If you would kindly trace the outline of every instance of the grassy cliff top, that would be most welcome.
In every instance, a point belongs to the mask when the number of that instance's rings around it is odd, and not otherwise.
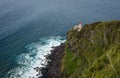
[[[101,22],[96,22],[91,24],[87,24],[84,26],[83,27],[80,32],[76,31],[77,30],[71,29],[67,34],[67,40],[65,44],[65,53],[62,64],[61,72],[63,73],[62,78],[120,78],[120,21],[114,20],[115,21]]]

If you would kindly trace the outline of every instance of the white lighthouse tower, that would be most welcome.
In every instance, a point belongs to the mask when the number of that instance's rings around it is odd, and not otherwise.
[[[82,27],[82,23],[80,22],[76,27],[75,25],[74,30],[77,30],[78,32],[81,31]]]

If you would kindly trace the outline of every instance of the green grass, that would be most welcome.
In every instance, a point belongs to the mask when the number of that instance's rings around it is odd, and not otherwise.
[[[86,24],[82,29],[80,32],[76,32],[75,30],[71,29],[67,34],[67,39],[65,47],[65,54],[63,59],[62,68],[62,73],[65,73],[60,77],[63,78],[120,78],[120,21],[118,21],[112,20],[114,21],[102,22],[98,22],[91,24]]]
[[[66,48],[66,53],[64,57],[64,66],[66,70],[65,72],[68,74],[66,75],[68,75],[72,74],[75,70],[77,66],[77,61],[73,59],[75,56],[76,55],[72,52],[71,52],[69,48]]]

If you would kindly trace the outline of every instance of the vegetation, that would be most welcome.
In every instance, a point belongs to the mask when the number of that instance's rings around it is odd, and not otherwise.
[[[120,78],[120,21],[119,21],[113,20],[115,21],[103,22],[98,22],[91,24],[88,25],[88,24],[85,25],[80,32],[76,31],[77,30],[71,29],[67,34],[67,40],[65,44],[65,53],[62,64],[61,72],[63,73],[61,78]]]

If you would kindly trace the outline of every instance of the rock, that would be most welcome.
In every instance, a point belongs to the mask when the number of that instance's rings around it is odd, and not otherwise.
[[[46,67],[41,68],[42,77],[38,77],[41,78],[60,78],[60,73],[61,75],[60,71],[62,59],[64,55],[64,46],[65,46],[63,43],[59,46],[53,48],[55,49],[51,51],[51,54],[47,55],[46,59],[47,57],[47,60],[52,60],[47,62],[49,63],[47,64]]]

